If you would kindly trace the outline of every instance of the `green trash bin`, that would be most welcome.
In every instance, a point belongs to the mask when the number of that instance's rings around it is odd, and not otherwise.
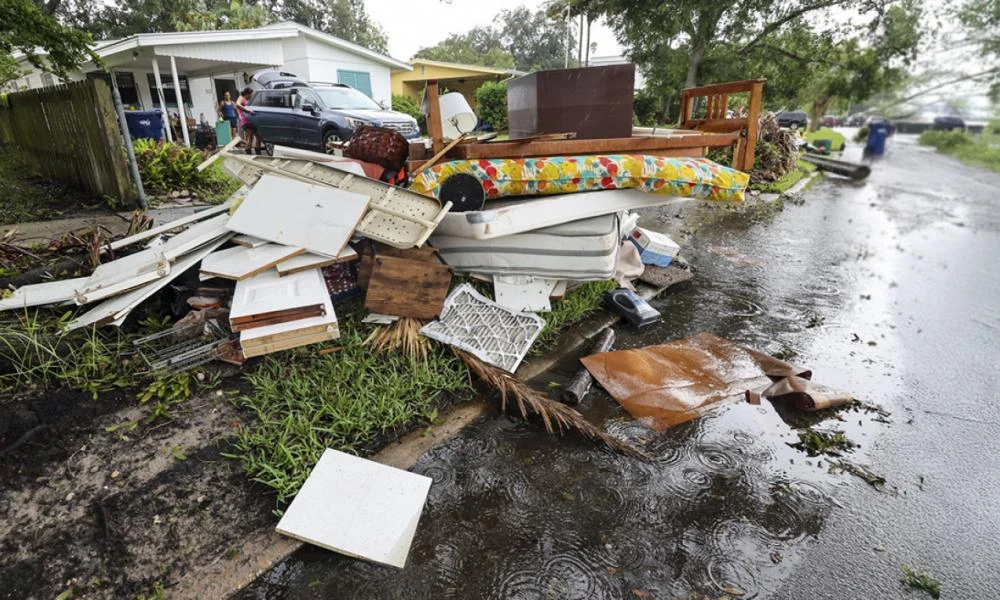
[[[223,147],[232,141],[231,128],[229,121],[223,120],[216,123],[216,141],[219,148]]]
[[[830,139],[817,139],[813,141],[813,145],[824,150],[824,152],[828,154],[832,151],[832,147],[833,141]]]

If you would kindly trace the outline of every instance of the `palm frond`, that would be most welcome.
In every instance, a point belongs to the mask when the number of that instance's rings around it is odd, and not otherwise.
[[[428,359],[429,341],[419,334],[424,322],[413,318],[402,318],[391,325],[376,327],[363,343],[369,346],[377,353],[390,353],[401,352],[414,360],[418,359],[425,363]]]
[[[551,399],[511,374],[472,355],[452,347],[453,352],[485,383],[499,392],[502,410],[506,411],[509,399],[515,400],[522,418],[527,419],[530,413],[538,415],[549,433],[561,433],[565,430],[574,430],[587,438],[601,442],[610,448],[623,454],[644,460],[650,460],[649,455],[639,449],[608,434],[585,419],[581,413],[566,405]]]

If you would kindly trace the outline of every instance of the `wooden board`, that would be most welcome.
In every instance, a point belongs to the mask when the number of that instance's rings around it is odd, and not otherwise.
[[[206,220],[199,222],[172,237],[155,250],[160,252],[171,262],[176,261],[179,257],[218,239],[225,237],[227,239],[233,235],[225,227],[229,219],[229,214],[221,214]]]
[[[244,358],[248,358],[265,355],[271,353],[295,348],[312,344],[335,340],[340,337],[339,328],[333,325],[328,331],[301,336],[285,338],[277,341],[265,344],[252,344],[247,347],[243,347],[243,354]]]
[[[386,256],[439,264],[442,262],[439,257],[436,249],[432,247],[414,248],[404,250],[381,244],[375,244],[363,252],[358,270],[357,278],[358,288],[366,290],[371,276],[375,255]]]
[[[236,235],[230,240],[235,244],[251,248],[254,248],[271,243],[266,240],[247,235]]]
[[[322,275],[318,269],[303,272],[281,277],[272,269],[261,273],[253,277],[237,282],[230,310],[230,320],[235,330],[245,324],[277,317],[298,311],[325,310],[324,306],[330,300]]]
[[[284,276],[299,272],[357,259],[358,254],[349,246],[336,257],[328,257],[311,253],[307,253],[301,254],[280,262],[275,266],[280,276]]]
[[[428,320],[436,317],[440,312],[448,293],[451,279],[451,272],[449,266],[437,263],[378,255],[373,258],[372,272],[368,285],[365,306],[367,310],[375,313]]]
[[[369,197],[325,186],[311,184],[278,176],[265,174],[259,180],[229,221],[227,227],[232,231],[257,237],[281,244],[304,248],[317,254],[335,257],[343,250],[368,207]]]
[[[202,262],[200,272],[203,279],[217,277],[238,281],[253,276],[273,267],[281,262],[304,253],[306,249],[276,244],[267,244],[254,248],[237,246],[209,254]]]
[[[237,332],[251,329],[286,323],[303,319],[324,316],[324,309],[319,306],[287,311],[278,311],[266,313],[262,313],[251,316],[238,318],[230,320],[230,325],[232,330]]]
[[[460,144],[449,152],[448,159],[520,158],[544,156],[560,156],[635,153],[667,156],[666,152],[677,152],[677,156],[702,156],[707,147],[724,147],[734,144],[739,138],[739,133],[720,133],[691,136],[665,137],[661,136],[616,138],[606,139],[534,141],[526,143],[511,142],[497,142],[486,144]]]

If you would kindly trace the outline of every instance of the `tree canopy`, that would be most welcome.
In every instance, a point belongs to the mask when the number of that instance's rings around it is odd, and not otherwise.
[[[464,34],[454,34],[433,46],[420,49],[414,57],[500,68],[515,68],[526,71],[561,68],[565,65],[567,46],[571,49],[575,47],[575,31],[571,28],[568,37],[565,22],[551,18],[544,10],[532,11],[524,7],[501,11],[496,17],[493,25],[474,28]]]
[[[91,38],[87,33],[62,26],[47,10],[45,4],[31,0],[2,0],[0,4],[0,77],[0,85],[20,75],[12,55],[16,52],[23,53],[31,64],[41,70],[65,77],[68,72],[83,62],[97,58],[90,49]]]

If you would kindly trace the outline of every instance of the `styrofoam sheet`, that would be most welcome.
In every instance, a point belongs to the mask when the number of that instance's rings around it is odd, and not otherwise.
[[[584,192],[541,197],[514,201],[490,202],[488,210],[447,214],[436,229],[434,234],[462,238],[485,240],[527,232],[560,224],[645,207],[688,202],[693,199],[652,194],[633,189]]]
[[[368,207],[369,197],[320,185],[315,185],[272,175],[263,175],[226,225],[230,230],[291,246],[302,247],[314,253],[335,257],[343,250]]]
[[[230,309],[230,320],[259,314],[294,310],[306,307],[326,304],[330,300],[322,273],[317,269],[296,273],[281,278],[276,271],[272,269],[261,273],[250,278],[237,282]]]
[[[401,568],[405,565],[421,514],[432,482],[431,478],[330,449],[326,449],[276,527],[277,532],[339,553]]]
[[[279,275],[284,276],[301,271],[317,268],[340,262],[348,261],[356,259],[358,255],[354,249],[348,246],[335,258],[328,257],[311,253],[304,253],[279,262],[276,266]]]
[[[68,324],[66,328],[69,331],[109,321],[113,326],[121,326],[131,311],[167,285],[177,277],[196,265],[206,256],[224,243],[226,239],[220,239],[188,255],[181,257],[173,266],[169,275],[144,286],[105,301]]]
[[[16,289],[11,296],[0,301],[0,311],[62,303],[73,300],[77,289],[87,281],[86,277],[68,279],[27,285]]]
[[[270,243],[254,248],[241,246],[237,246],[214,252],[203,259],[200,271],[203,278],[218,277],[234,280],[242,280],[275,266],[279,263],[305,252],[304,248],[294,247]]]

